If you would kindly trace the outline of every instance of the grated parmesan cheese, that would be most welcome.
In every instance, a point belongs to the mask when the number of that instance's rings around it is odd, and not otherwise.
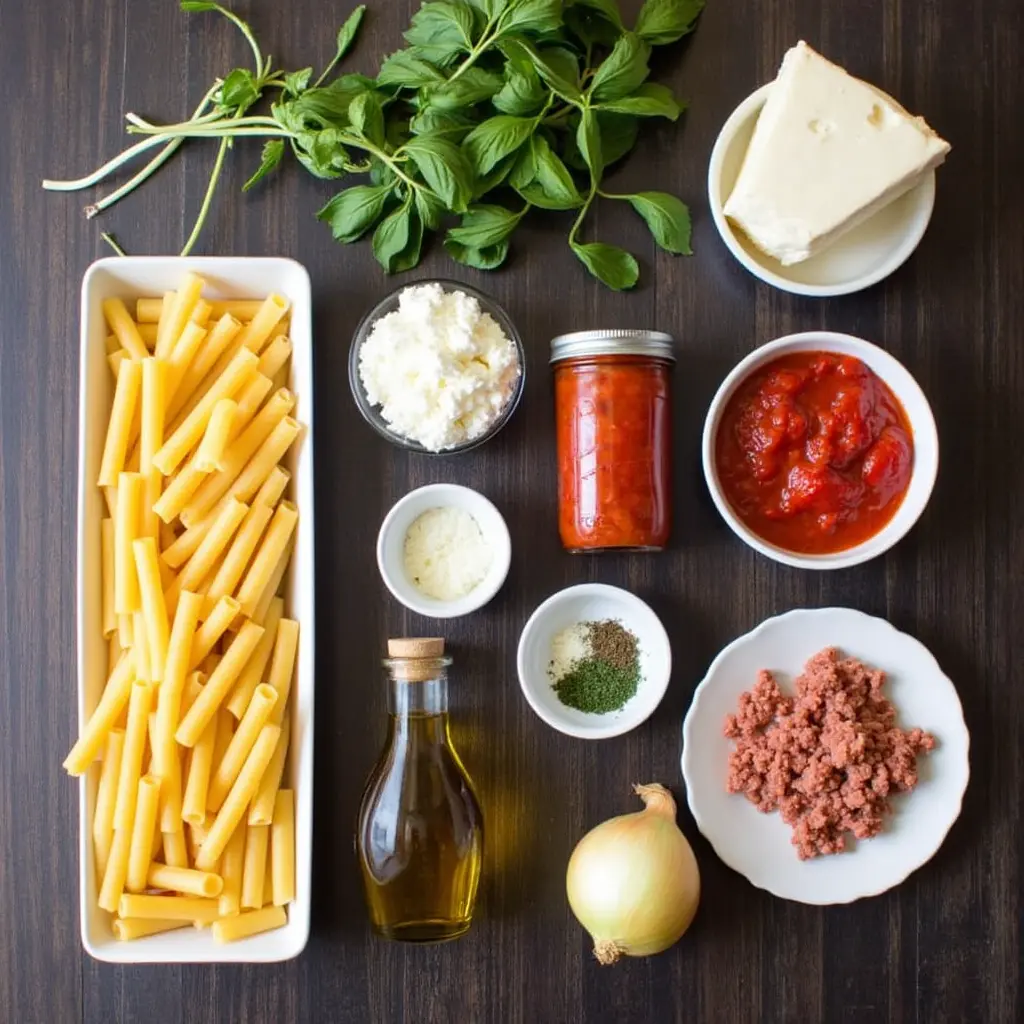
[[[493,551],[486,541],[475,519],[464,509],[453,507],[440,507],[423,512],[410,526],[404,540],[404,566],[408,577],[423,594],[436,600],[451,601],[467,595],[485,578],[493,560]]]
[[[489,313],[482,311],[477,299],[460,290],[446,291],[438,283],[409,286],[400,293],[398,308],[376,320],[359,353],[359,376],[370,404],[377,406],[390,429],[432,451],[440,451],[480,437],[494,424],[506,406],[521,371],[516,347]]]

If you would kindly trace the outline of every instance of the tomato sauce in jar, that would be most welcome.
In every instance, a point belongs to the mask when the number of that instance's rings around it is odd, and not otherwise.
[[[726,405],[716,436],[716,468],[723,491],[738,517],[763,540],[790,551],[809,554],[835,553],[856,546],[878,533],[891,519],[902,503],[910,482],[914,455],[911,425],[897,397],[873,371],[857,358],[824,352],[803,352],[783,356],[756,371],[742,383]]]
[[[569,334],[552,341],[552,360],[554,365],[560,537],[569,552],[613,550],[661,550],[667,545],[671,524],[671,408],[670,375],[675,356],[670,335],[645,331],[610,331]]]

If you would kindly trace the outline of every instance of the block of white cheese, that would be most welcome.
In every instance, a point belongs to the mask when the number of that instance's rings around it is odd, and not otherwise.
[[[915,186],[925,174],[942,162],[951,148],[920,117],[914,117],[884,93],[830,62],[802,41],[787,52],[761,112],[734,188],[723,209],[726,216],[744,231],[757,248],[788,266],[821,252],[843,234]]]

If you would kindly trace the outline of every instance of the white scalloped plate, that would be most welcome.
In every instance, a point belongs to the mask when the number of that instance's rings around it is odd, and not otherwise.
[[[756,886],[788,900],[820,905],[845,903],[879,894],[899,884],[934,855],[958,816],[969,777],[969,738],[957,692],[924,645],[885,621],[848,608],[797,609],[769,620],[727,646],[716,658],[698,687],[684,722],[682,766],[689,805],[699,828],[722,860]],[[936,736],[936,748],[918,759],[920,782],[913,792],[893,799],[894,812],[881,835],[865,841],[852,841],[845,853],[801,861],[790,841],[791,832],[778,813],[762,814],[741,795],[725,792],[730,742],[721,732],[726,714],[735,711],[739,695],[752,687],[761,668],[775,672],[785,693],[810,656],[829,645],[887,672],[886,694],[895,705],[901,727],[921,727]]]

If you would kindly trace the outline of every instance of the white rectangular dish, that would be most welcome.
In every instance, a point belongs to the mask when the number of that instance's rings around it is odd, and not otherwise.
[[[182,929],[127,942],[114,939],[110,915],[98,907],[91,823],[99,773],[98,762],[80,780],[80,910],[82,943],[91,956],[103,961],[125,963],[206,962],[273,962],[295,957],[304,949],[309,933],[311,901],[312,801],[314,683],[314,552],[311,286],[306,269],[293,260],[281,258],[234,258],[118,257],[99,260],[88,269],[82,285],[79,414],[78,619],[78,721],[83,724],[95,707],[105,680],[108,649],[101,623],[101,521],[105,513],[103,497],[96,483],[113,393],[105,343],[107,332],[101,305],[104,298],[158,296],[177,287],[189,269],[201,275],[207,282],[204,299],[262,298],[275,291],[290,300],[292,353],[288,386],[296,395],[295,417],[305,426],[300,442],[291,449],[283,462],[292,475],[292,497],[300,514],[293,557],[286,584],[286,613],[300,623],[296,676],[291,692],[292,728],[287,775],[295,794],[296,898],[288,907],[288,923],[282,928],[223,945],[214,942],[209,930]]]

